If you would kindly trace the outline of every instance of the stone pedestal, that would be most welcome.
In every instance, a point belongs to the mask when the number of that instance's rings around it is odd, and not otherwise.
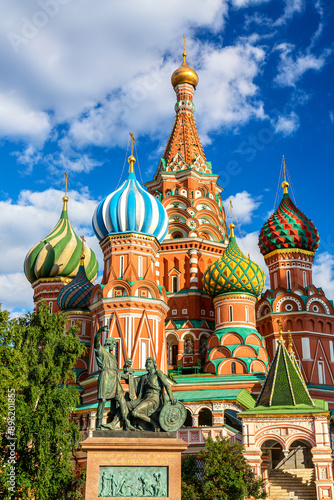
[[[116,431],[101,430],[93,432],[91,436],[81,443],[82,449],[87,452],[87,468],[85,500],[115,499],[132,500],[145,498],[181,500],[181,454],[188,446],[184,441],[176,438],[176,433]]]

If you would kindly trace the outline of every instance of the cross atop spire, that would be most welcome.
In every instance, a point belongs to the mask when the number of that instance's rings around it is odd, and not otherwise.
[[[67,193],[68,187],[68,183],[69,179],[68,172],[64,172],[65,178],[65,193],[63,199],[62,197],[63,205],[63,211],[67,211],[67,206],[68,198]]]
[[[235,226],[233,222],[233,206],[231,198],[229,201],[230,203],[230,212],[231,222],[229,226],[230,230],[230,238],[235,236],[234,231]]]
[[[85,257],[84,250],[85,237],[83,235],[80,237],[82,241],[82,246],[81,250],[80,261],[81,265],[83,265]]]
[[[283,170],[284,180],[282,184],[282,186],[284,190],[284,194],[288,194],[288,190],[289,184],[286,179],[286,169],[285,158],[283,154],[282,158],[283,166]]]
[[[131,138],[131,154],[129,158],[128,159],[129,165],[130,163],[129,169],[129,173],[134,173],[134,164],[136,160],[134,156],[133,157],[134,143],[135,141],[133,133],[128,132]]]

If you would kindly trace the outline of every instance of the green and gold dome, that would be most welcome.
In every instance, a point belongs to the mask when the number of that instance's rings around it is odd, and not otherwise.
[[[253,261],[242,253],[236,241],[234,233],[234,225],[232,221],[230,225],[230,234],[229,243],[223,255],[206,270],[203,277],[203,289],[207,294],[213,298],[226,293],[246,293],[256,297],[260,295],[265,285],[266,278],[262,269]]]
[[[65,195],[63,198],[63,209],[59,220],[54,229],[41,241],[34,246],[28,253],[25,259],[24,266],[24,272],[29,282],[32,283],[42,278],[74,278],[79,270],[82,245],[81,241],[74,231],[68,219],[67,206],[68,198],[65,190]],[[98,263],[94,253],[85,242],[83,245],[83,253],[85,257],[85,269],[86,275],[89,281],[95,281],[98,271]]]

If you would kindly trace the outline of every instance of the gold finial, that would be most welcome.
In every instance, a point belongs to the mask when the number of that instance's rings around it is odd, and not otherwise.
[[[278,320],[279,331],[279,335],[280,335],[279,339],[279,343],[283,345],[284,345],[285,341],[283,338],[283,327],[281,319]]]
[[[183,55],[183,62],[186,63],[186,55],[187,57],[186,48],[186,41],[184,33],[183,35],[183,39],[184,43],[183,52],[182,57]]]
[[[230,230],[230,237],[234,237],[234,231],[235,225],[233,223],[233,209],[232,200],[230,200],[230,210],[231,222],[229,226]]]
[[[85,241],[86,241],[84,236],[79,237],[81,238],[82,242],[82,247],[81,251],[80,260],[81,265],[85,264],[84,263],[85,256],[84,251],[84,245]]]
[[[65,193],[63,199],[62,197],[63,205],[63,210],[67,210],[67,205],[68,199],[67,195],[68,183],[69,179],[68,172],[64,172],[65,178]]]
[[[129,173],[134,173],[134,164],[136,160],[134,156],[133,155],[133,151],[135,139],[134,138],[133,133],[129,133],[129,134],[131,138],[131,154],[129,158],[128,157],[128,161],[130,165],[129,169]]]
[[[193,69],[188,66],[186,59],[187,54],[186,51],[186,42],[184,34],[183,36],[183,46],[184,44],[182,56],[183,56],[183,61],[180,68],[176,69],[172,75],[171,80],[172,84],[174,88],[179,84],[187,83],[192,85],[196,88],[198,81],[198,75]]]
[[[286,168],[285,159],[284,155],[282,156],[283,166],[284,180],[282,184],[283,190],[284,188],[284,194],[288,194],[288,190],[289,184],[286,180]]]
[[[288,350],[289,354],[294,354],[293,348],[292,335],[290,330],[288,330],[288,341],[289,339]]]

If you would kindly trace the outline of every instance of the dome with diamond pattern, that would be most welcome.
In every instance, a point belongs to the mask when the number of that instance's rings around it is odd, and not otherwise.
[[[226,293],[246,293],[256,297],[260,295],[264,287],[266,278],[261,268],[253,261],[242,253],[236,241],[234,234],[234,225],[232,222],[230,226],[231,232],[228,245],[223,255],[206,270],[203,277],[203,290],[213,298]]]

